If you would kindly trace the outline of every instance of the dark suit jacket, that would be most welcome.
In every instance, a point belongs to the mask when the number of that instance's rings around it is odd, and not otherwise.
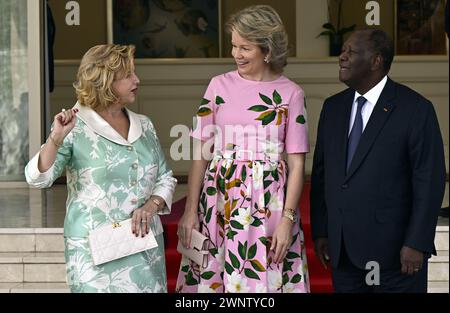
[[[321,113],[313,162],[311,198],[311,219],[313,240],[320,237],[328,238],[330,256],[333,267],[337,267],[343,238],[348,255],[355,266],[364,269],[368,261],[377,261],[383,269],[400,268],[400,251],[403,245],[431,254],[435,252],[434,244],[435,228],[444,193],[445,181],[445,169],[443,144],[439,126],[432,103],[416,92],[405,86],[394,82],[388,78],[387,82],[365,128],[349,169],[346,174],[346,156],[350,115],[355,92],[350,88],[325,100]]]

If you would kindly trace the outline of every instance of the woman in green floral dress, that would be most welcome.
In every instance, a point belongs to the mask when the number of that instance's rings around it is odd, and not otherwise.
[[[72,292],[167,292],[167,285],[164,252],[163,229],[158,214],[169,214],[176,181],[168,167],[152,123],[147,117],[128,110],[126,106],[135,101],[139,82],[134,69],[134,46],[100,45],[90,49],[83,57],[74,86],[78,100],[74,107],[55,116],[51,133],[39,152],[33,157],[24,170],[28,183],[39,188],[49,187],[66,169],[68,196],[64,228],[67,280]],[[137,236],[145,236],[151,229],[159,247],[96,266],[93,262],[87,238],[89,231],[110,223],[122,221],[131,217],[133,221],[131,231]]]

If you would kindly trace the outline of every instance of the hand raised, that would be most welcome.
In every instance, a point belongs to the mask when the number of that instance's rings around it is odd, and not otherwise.
[[[69,109],[71,110],[64,111],[57,114],[54,118],[54,126],[52,131],[53,135],[53,139],[57,140],[61,142],[70,132],[74,127],[76,122],[76,113],[78,113],[78,109]]]

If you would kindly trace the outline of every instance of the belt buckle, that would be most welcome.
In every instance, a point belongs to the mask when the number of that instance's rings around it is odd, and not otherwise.
[[[236,155],[236,159],[241,159],[241,153],[243,153],[247,152],[248,157],[244,160],[242,161],[253,161],[253,151],[251,150],[237,150]]]

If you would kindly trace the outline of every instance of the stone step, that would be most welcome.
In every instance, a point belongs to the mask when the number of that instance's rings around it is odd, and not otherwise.
[[[448,281],[446,282],[428,282],[428,293],[449,293],[449,283]]]
[[[70,290],[66,283],[0,283],[0,293],[70,293]]]
[[[0,228],[0,253],[7,252],[63,252],[64,250],[63,228]]]
[[[438,253],[439,255],[439,251],[449,251],[449,226],[437,226],[436,229],[435,242],[435,246]]]
[[[47,252],[27,253],[21,252],[23,253],[0,253],[0,283],[23,283],[46,282],[57,282],[66,283],[66,272],[64,255],[62,252],[52,253]]]
[[[429,259],[428,268],[428,280],[432,282],[447,282],[448,284],[449,278],[449,256],[448,251],[439,253],[439,251],[437,256],[433,256]]]
[[[63,252],[64,250],[63,228],[0,228],[0,253],[5,252]],[[449,251],[449,226],[437,226],[436,230],[435,243],[436,249],[440,255],[442,251]]]

